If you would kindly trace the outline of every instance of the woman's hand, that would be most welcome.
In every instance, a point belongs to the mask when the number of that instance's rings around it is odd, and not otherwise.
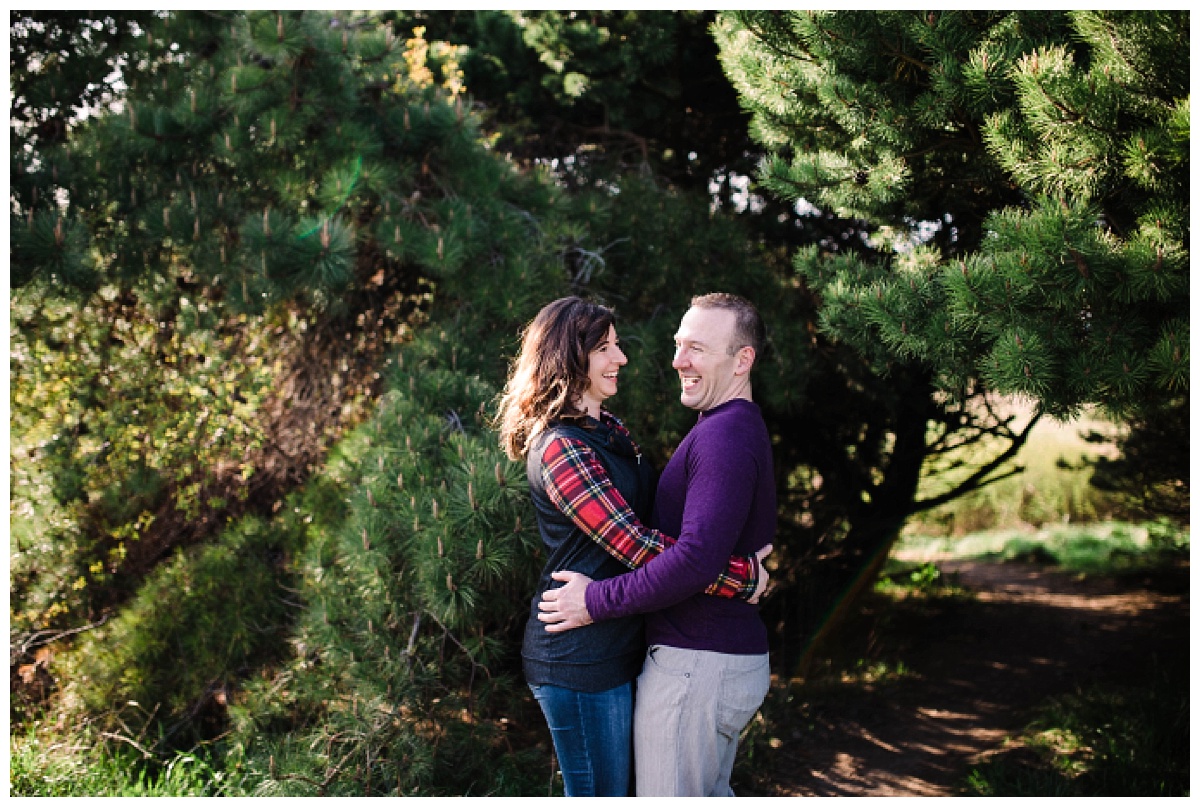
[[[758,562],[759,573],[759,580],[753,596],[749,601],[752,604],[757,604],[765,593],[768,587],[770,576],[769,572],[763,564],[765,557],[770,554],[773,549],[773,544],[768,544],[754,554]]]

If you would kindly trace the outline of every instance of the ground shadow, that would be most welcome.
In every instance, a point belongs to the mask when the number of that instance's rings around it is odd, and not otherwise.
[[[870,685],[848,684],[845,691],[785,710],[775,729],[780,735],[768,755],[769,773],[752,787],[761,795],[864,796],[954,796],[972,766],[1025,726],[1034,706],[1094,683],[1126,685],[1142,680],[1155,665],[1188,663],[1189,607],[1186,585],[1143,585],[1137,580],[1090,580],[1037,565],[956,561],[939,564],[943,575],[975,595],[908,612],[901,606],[886,628],[906,671],[892,680]]]

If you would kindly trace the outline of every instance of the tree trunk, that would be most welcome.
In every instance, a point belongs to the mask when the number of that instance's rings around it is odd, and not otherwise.
[[[767,614],[782,615],[775,635],[782,671],[788,675],[805,675],[820,647],[835,641],[839,626],[877,579],[914,505],[922,467],[927,453],[926,432],[932,405],[932,389],[926,377],[901,386],[902,392],[893,402],[890,433],[896,438],[887,463],[884,479],[871,491],[871,501],[849,518],[849,530],[831,553],[811,552],[801,560],[793,577]]]

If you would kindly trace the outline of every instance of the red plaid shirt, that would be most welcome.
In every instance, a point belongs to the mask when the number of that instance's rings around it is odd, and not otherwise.
[[[556,506],[593,540],[630,569],[640,568],[675,543],[676,539],[641,524],[621,494],[615,487],[593,450],[578,439],[559,436],[549,441],[544,449],[541,473],[547,493]],[[733,556],[715,582],[706,589],[707,594],[728,598],[751,599],[759,581],[757,562],[754,557]],[[605,423],[628,435],[623,425],[606,412],[602,412]]]

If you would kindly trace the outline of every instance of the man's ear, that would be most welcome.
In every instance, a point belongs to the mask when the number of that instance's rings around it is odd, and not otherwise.
[[[736,356],[735,375],[743,375],[749,373],[752,368],[756,358],[756,354],[754,348],[747,345],[738,349]]]

